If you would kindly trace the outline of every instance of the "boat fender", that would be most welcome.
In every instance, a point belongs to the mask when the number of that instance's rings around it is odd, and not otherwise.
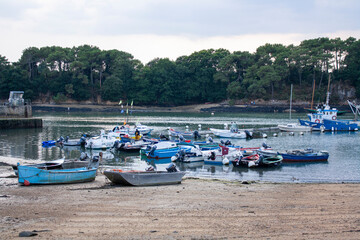
[[[224,165],[228,165],[230,161],[229,160],[227,157],[225,157],[222,162]]]
[[[252,167],[256,165],[254,161],[249,161],[248,166],[248,167]]]
[[[30,182],[28,180],[24,180],[24,185],[26,186],[30,186]]]

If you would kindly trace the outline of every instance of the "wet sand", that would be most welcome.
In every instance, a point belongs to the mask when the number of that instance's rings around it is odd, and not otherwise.
[[[223,181],[185,178],[181,184],[166,186],[144,187],[133,187],[113,186],[100,171],[94,182],[77,184],[44,186],[19,186],[16,178],[8,178],[13,174],[10,166],[0,166],[0,239],[16,239],[22,231],[38,231],[36,239],[152,239],[324,239],[360,239],[360,184],[291,184],[227,182]]]

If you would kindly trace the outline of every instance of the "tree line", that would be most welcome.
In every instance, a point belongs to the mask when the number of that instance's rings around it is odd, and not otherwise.
[[[349,87],[356,89],[356,96],[360,98],[360,40],[351,37],[345,40],[324,38],[319,38],[302,41],[299,45],[266,44],[257,48],[256,52],[238,51],[231,52],[225,49],[211,49],[195,52],[188,56],[182,56],[173,61],[166,58],[157,58],[144,65],[129,53],[117,50],[102,50],[95,46],[86,45],[70,48],[56,46],[38,47],[30,47],[23,50],[21,58],[16,62],[10,63],[5,56],[0,56],[0,98],[7,99],[10,90],[23,90],[26,98],[33,100],[44,99],[61,103],[68,99],[98,103],[105,101],[133,101],[138,105],[151,105],[172,106],[210,102],[219,102],[227,99],[231,101],[259,99],[269,100],[274,99],[283,100],[289,98],[289,86],[293,83],[297,99],[311,101],[312,86],[316,89],[315,99],[323,102],[326,95],[328,77],[331,73],[331,83],[340,83]]]

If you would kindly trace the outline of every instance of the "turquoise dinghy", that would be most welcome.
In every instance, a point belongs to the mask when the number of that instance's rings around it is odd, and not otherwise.
[[[18,173],[18,182],[26,186],[34,184],[59,184],[78,183],[87,182],[95,180],[96,175],[99,164],[99,160],[95,159],[90,162],[89,166],[85,167],[80,167],[70,164],[63,164],[61,169],[53,169],[39,168],[35,166],[23,166],[18,163],[17,165]]]

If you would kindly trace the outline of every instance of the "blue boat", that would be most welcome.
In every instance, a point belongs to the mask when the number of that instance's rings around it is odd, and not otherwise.
[[[49,141],[44,141],[42,142],[42,146],[45,147],[53,146],[57,143],[56,142],[55,140],[47,140]]]
[[[323,122],[325,130],[338,131],[357,131],[359,127],[358,124],[352,121],[348,120],[328,120],[324,119]]]
[[[283,162],[321,162],[328,161],[329,155],[330,154],[326,151],[315,152],[311,149],[305,149],[303,150],[294,150],[288,151],[285,153],[277,153],[282,156],[283,160]]]
[[[87,167],[78,167],[75,162],[61,165],[61,169],[49,169],[42,167],[38,167],[34,165],[24,166],[17,164],[18,176],[18,182],[26,186],[36,184],[59,184],[78,183],[87,182],[95,180],[96,175],[99,164],[99,160],[92,160]]]

